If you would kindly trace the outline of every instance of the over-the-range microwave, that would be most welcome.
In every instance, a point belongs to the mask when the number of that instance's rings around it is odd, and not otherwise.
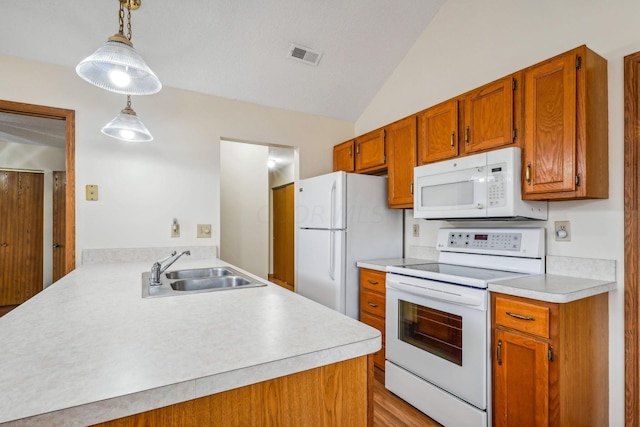
[[[420,166],[414,169],[414,218],[457,220],[491,219],[498,220],[526,219],[547,220],[547,201],[524,201],[521,197],[521,149],[516,146],[493,151]]]

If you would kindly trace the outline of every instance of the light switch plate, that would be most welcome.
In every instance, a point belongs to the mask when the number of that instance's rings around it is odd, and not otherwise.
[[[197,227],[197,238],[211,238],[212,236],[211,228],[211,224],[198,224]]]
[[[86,185],[86,200],[89,201],[97,201],[98,199],[98,185]]]

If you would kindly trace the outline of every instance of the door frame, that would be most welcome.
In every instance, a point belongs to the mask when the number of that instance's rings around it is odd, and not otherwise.
[[[75,210],[75,111],[67,109],[10,101],[0,100],[0,112],[19,114],[32,116],[65,120],[66,128],[65,159],[65,165],[67,176],[67,183],[65,197],[66,206],[65,219],[65,224],[66,230],[64,244],[66,249],[65,254],[65,274],[75,269],[76,257]]]
[[[638,209],[640,193],[640,146],[640,51],[624,57],[624,228],[624,305],[625,367],[625,427],[640,427],[640,360],[639,341],[640,336],[638,330],[640,314],[639,310],[640,298],[640,213]]]

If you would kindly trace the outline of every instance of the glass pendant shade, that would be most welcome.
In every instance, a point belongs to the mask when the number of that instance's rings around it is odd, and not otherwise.
[[[106,135],[123,141],[140,142],[152,141],[153,137],[146,127],[138,117],[135,112],[130,106],[130,102],[128,99],[128,104],[117,116],[101,129],[101,132]]]
[[[79,63],[76,68],[77,74],[86,81],[98,87],[112,92],[130,95],[149,95],[159,92],[162,87],[161,82],[134,48],[132,44],[123,34],[117,33],[109,38],[105,44]]]

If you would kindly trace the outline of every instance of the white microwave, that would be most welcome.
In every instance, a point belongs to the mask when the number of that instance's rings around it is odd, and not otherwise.
[[[414,218],[457,220],[490,219],[502,220],[523,219],[547,220],[547,201],[523,201],[521,197],[521,150],[518,146],[488,152],[420,166],[414,169]]]

